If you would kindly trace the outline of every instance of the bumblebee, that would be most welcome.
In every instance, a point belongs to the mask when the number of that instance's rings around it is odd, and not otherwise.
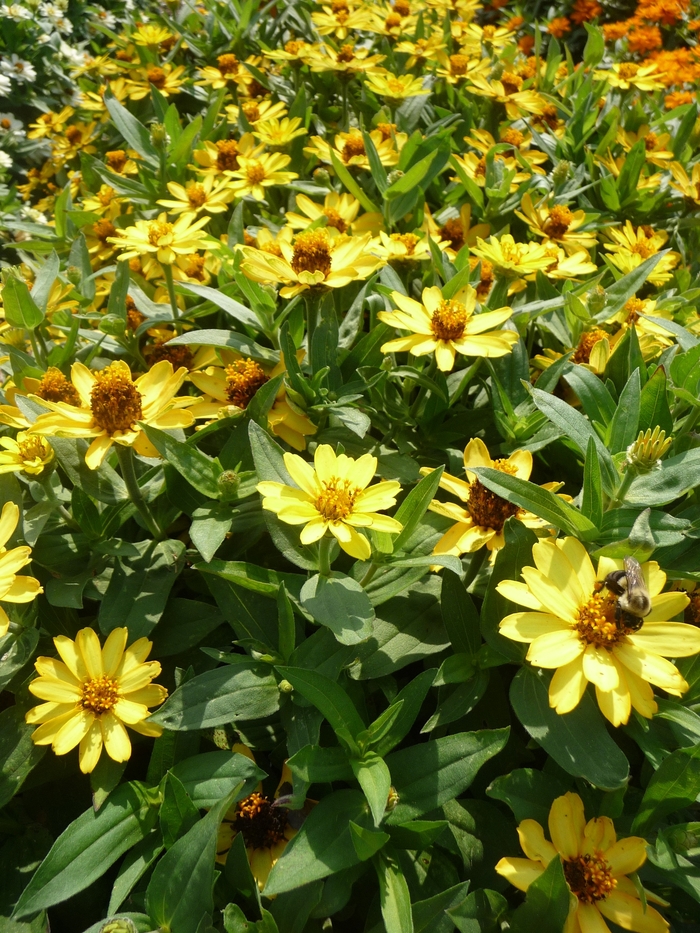
[[[616,623],[618,630],[639,631],[643,624],[644,618],[651,612],[651,599],[647,589],[640,563],[634,557],[625,557],[623,561],[624,569],[612,572],[607,575],[604,582],[604,586],[618,597],[616,605]]]

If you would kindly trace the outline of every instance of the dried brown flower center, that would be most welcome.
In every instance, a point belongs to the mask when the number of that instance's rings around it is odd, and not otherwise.
[[[324,484],[324,488],[313,504],[324,519],[330,522],[341,521],[352,513],[359,490],[348,480],[341,480],[333,478]]]
[[[153,221],[149,223],[148,234],[148,239],[150,244],[154,246],[164,246],[169,244],[172,240],[173,225],[171,223],[162,221]]]
[[[23,462],[41,461],[47,459],[51,453],[51,448],[47,440],[42,437],[30,435],[26,435],[25,439],[18,443],[18,450],[20,458]]]
[[[557,128],[559,122],[558,111],[555,105],[549,104],[545,106],[545,107],[541,116],[542,121],[547,124],[550,128],[555,129]]]
[[[327,221],[327,226],[336,229],[341,233],[343,233],[347,230],[348,226],[346,222],[336,210],[332,208],[324,208],[324,215]]]
[[[248,101],[242,104],[242,110],[247,120],[251,123],[257,122],[260,118],[260,110],[256,101]]]
[[[560,205],[556,205],[551,209],[549,217],[545,224],[545,232],[553,239],[561,239],[567,231],[573,219],[573,215],[568,207]]]
[[[605,331],[596,328],[582,334],[575,352],[571,358],[573,363],[589,363],[591,352],[596,343],[608,336]]]
[[[63,402],[77,407],[81,405],[80,397],[72,384],[57,367],[49,367],[47,371],[42,378],[36,391],[38,397],[47,401],[56,402]]]
[[[690,601],[684,612],[684,621],[693,625],[700,626],[700,592],[687,593]]]
[[[191,207],[196,209],[201,207],[206,203],[207,197],[204,187],[198,183],[191,183],[186,190],[187,198]]]
[[[119,685],[114,679],[106,676],[89,680],[82,684],[81,697],[78,702],[82,709],[93,713],[98,716],[110,711],[116,704],[120,698]]]
[[[166,73],[159,67],[153,66],[148,68],[147,73],[147,77],[149,82],[159,89],[161,89],[165,86],[166,80]]]
[[[617,597],[602,587],[591,596],[584,605],[579,607],[577,611],[577,620],[574,627],[582,643],[600,648],[611,648],[625,638],[626,629],[618,627],[616,616]]]
[[[285,831],[287,823],[287,810],[282,807],[276,807],[270,799],[256,791],[238,804],[235,818],[233,822],[234,829],[242,834],[246,848],[261,849],[271,847],[285,837]]]
[[[645,149],[648,152],[653,151],[657,147],[658,143],[658,137],[654,132],[650,132],[644,137]]]
[[[348,63],[354,60],[355,55],[354,52],[354,46],[347,43],[342,45],[337,54],[337,58],[338,62]]]
[[[115,150],[106,152],[105,156],[107,164],[112,171],[118,174],[122,172],[128,160],[128,154],[123,150]]]
[[[188,264],[183,270],[188,277],[204,281],[206,277],[205,269],[206,257],[195,254],[187,257]]]
[[[510,72],[504,72],[500,80],[503,85],[506,94],[513,94],[518,92],[522,88],[523,80],[522,78],[515,74]]]
[[[244,410],[256,393],[269,379],[258,363],[249,358],[234,362],[226,367],[226,394],[229,401],[234,405]]]
[[[111,221],[104,219],[100,219],[93,226],[94,237],[105,244],[108,237],[113,237],[117,235],[117,231],[114,225]]]
[[[468,510],[475,525],[492,529],[500,533],[507,519],[518,513],[518,506],[502,498],[486,488],[477,478],[470,484],[469,499],[467,505]],[[503,460],[496,460],[493,464],[494,468],[513,475],[516,470]]]
[[[624,80],[628,80],[635,77],[638,71],[638,66],[633,63],[622,63],[619,68],[619,74]]]
[[[249,183],[253,185],[256,185],[263,181],[266,177],[266,172],[264,166],[258,162],[257,163],[250,165],[246,168],[246,176]]]
[[[145,349],[144,352],[150,367],[163,360],[169,361],[175,369],[185,366],[189,370],[193,367],[194,361],[193,355],[188,346],[178,346],[170,347],[160,344],[155,344],[154,346]]]
[[[468,57],[461,54],[454,54],[450,56],[450,70],[452,74],[457,76],[466,75],[468,67],[469,61]]]
[[[438,308],[432,313],[431,322],[431,329],[434,335],[438,340],[449,341],[458,340],[463,337],[469,315],[465,306],[456,300],[451,299],[442,301]]]
[[[66,129],[65,134],[67,140],[73,145],[79,142],[82,138],[82,133],[79,127],[71,126]]]
[[[228,54],[223,54],[217,57],[218,68],[222,75],[232,74],[238,71],[239,62],[235,54],[227,53]]]
[[[444,225],[440,228],[439,234],[441,239],[449,241],[451,248],[457,253],[464,244],[464,229],[461,220],[453,218],[446,221]]]
[[[90,402],[94,420],[99,427],[106,431],[110,436],[118,432],[131,430],[134,424],[143,417],[142,406],[142,396],[129,376],[113,365],[95,373],[96,381],[91,391]]]
[[[360,133],[351,133],[346,140],[342,152],[343,161],[348,162],[355,156],[364,156],[366,153],[363,137]]]
[[[293,256],[290,267],[298,274],[304,271],[311,272],[322,272],[326,278],[331,270],[331,258],[329,241],[327,232],[322,229],[299,233],[294,241]]]
[[[582,903],[593,904],[598,901],[606,899],[615,888],[617,884],[610,867],[606,860],[600,856],[585,854],[574,859],[563,861],[563,868],[566,880],[571,890]]]
[[[218,151],[216,165],[221,170],[234,170],[238,168],[238,143],[234,140],[218,140],[215,145]]]

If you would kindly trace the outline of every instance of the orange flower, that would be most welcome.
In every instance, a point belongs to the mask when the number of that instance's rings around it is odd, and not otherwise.
[[[561,38],[571,30],[571,21],[566,17],[556,17],[549,22],[548,31],[549,33],[556,38]]]
[[[576,0],[570,15],[571,20],[577,24],[580,25],[597,17],[603,12],[602,6],[595,0]]]

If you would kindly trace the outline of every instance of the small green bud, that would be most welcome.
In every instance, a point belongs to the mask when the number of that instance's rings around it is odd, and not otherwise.
[[[552,178],[555,185],[561,184],[569,177],[571,169],[571,163],[566,160],[561,160],[554,169],[552,173]]]
[[[226,470],[220,474],[217,480],[217,484],[220,492],[221,498],[225,500],[236,498],[240,483],[240,478],[237,472],[233,470]]]
[[[327,169],[322,167],[318,167],[313,173],[313,178],[315,183],[322,186],[326,186],[330,185],[330,175]]]
[[[277,685],[281,693],[289,694],[293,692],[293,686],[288,680],[284,679]]]
[[[124,319],[115,314],[105,314],[101,319],[99,323],[99,330],[104,333],[116,337],[123,336],[126,329],[126,323]]]
[[[81,283],[82,279],[82,270],[78,267],[74,265],[69,265],[66,270],[66,276],[73,285],[77,286]]]
[[[604,288],[598,285],[588,294],[587,301],[588,310],[591,314],[595,314],[601,311],[605,305],[606,299],[606,292]]]
[[[160,149],[166,148],[170,141],[168,134],[164,125],[160,123],[153,123],[150,127],[150,138],[154,146]]]

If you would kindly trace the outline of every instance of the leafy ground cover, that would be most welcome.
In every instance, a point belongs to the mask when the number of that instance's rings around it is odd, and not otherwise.
[[[292,0],[90,5],[25,1],[0,7],[0,370],[0,930],[4,933],[321,933],[532,933],[697,932],[700,895],[700,472],[699,157],[700,6],[690,0],[579,0],[557,3],[457,0]]]

